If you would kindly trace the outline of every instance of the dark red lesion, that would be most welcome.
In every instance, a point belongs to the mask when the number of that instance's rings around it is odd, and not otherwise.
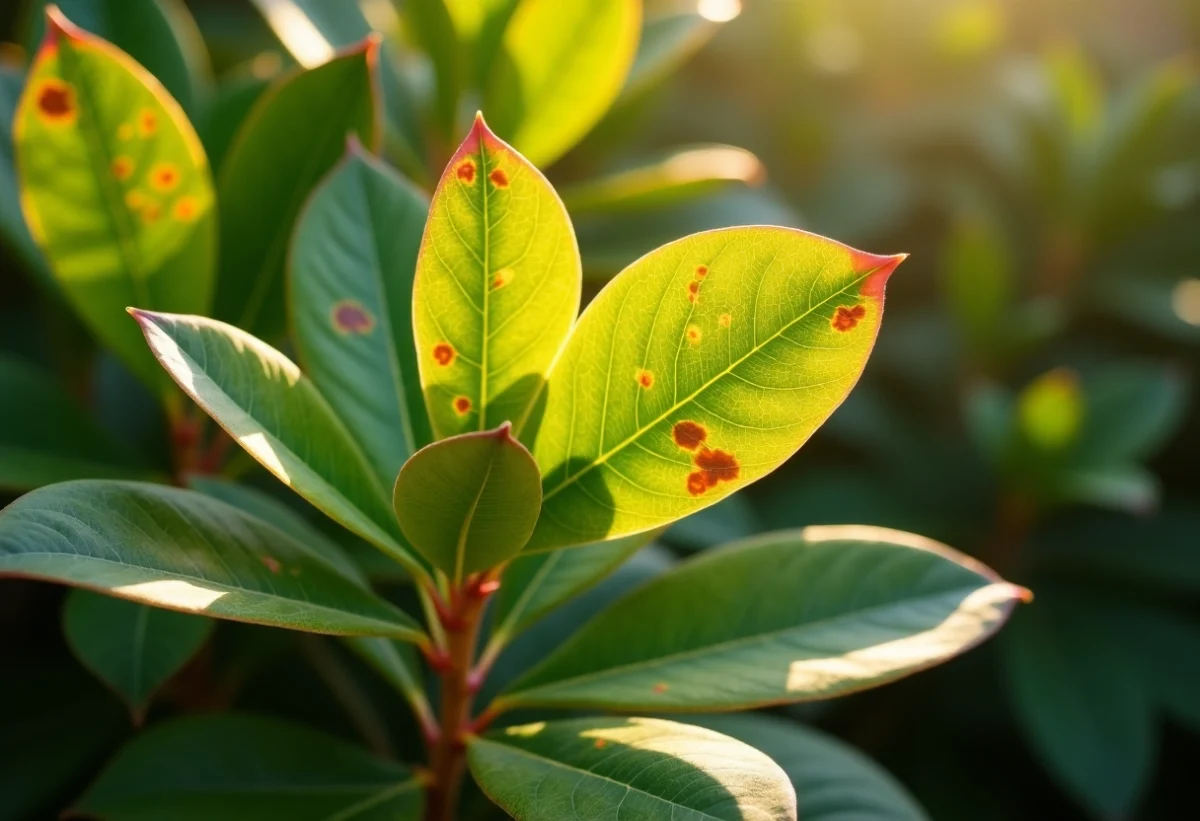
[[[845,332],[850,330],[856,326],[860,320],[864,318],[866,314],[865,308],[860,304],[852,307],[840,306],[836,309],[831,325],[834,329],[840,332]]]
[[[335,304],[333,311],[333,323],[336,330],[343,335],[353,334],[364,335],[369,334],[375,327],[374,317],[359,303],[353,300],[344,300]]]
[[[459,396],[454,399],[453,406],[456,413],[461,416],[466,414],[471,410],[472,404],[470,399],[465,396]]]
[[[687,476],[687,490],[694,496],[699,496],[719,483],[737,480],[740,474],[740,466],[733,454],[722,450],[702,447],[693,459],[694,466],[698,469]]]
[[[468,184],[473,183],[476,175],[476,165],[474,161],[470,159],[465,159],[457,165],[455,172],[455,176],[460,180]]]
[[[56,123],[61,123],[73,119],[76,113],[74,90],[67,83],[54,79],[46,79],[42,84],[37,94],[37,106],[44,120]]]
[[[648,389],[652,387],[654,383],[654,378],[653,373],[645,369],[638,369],[635,373],[635,378],[638,384],[644,389]]]
[[[447,342],[442,342],[435,345],[432,351],[432,355],[437,364],[443,366],[448,366],[453,362],[456,356],[456,352],[453,346]]]
[[[707,275],[709,271],[708,267],[704,265],[699,265],[695,270],[695,278],[698,280],[704,279]]]
[[[497,168],[489,173],[489,178],[495,187],[500,188],[506,188],[509,184],[509,180],[507,175],[501,168]]]
[[[700,282],[696,280],[694,280],[688,284],[687,289],[689,302],[695,303],[698,301]]]
[[[678,446],[689,451],[695,451],[707,438],[707,429],[702,425],[692,420],[685,420],[674,424],[672,431],[672,438]]]

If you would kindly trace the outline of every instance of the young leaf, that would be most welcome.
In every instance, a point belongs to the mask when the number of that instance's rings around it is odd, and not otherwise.
[[[543,475],[543,514],[527,549],[547,549],[627,535],[669,523],[713,503],[771,471],[793,454],[845,398],[864,368],[882,317],[884,283],[904,256],[876,257],[804,232],[783,228],[755,227],[711,231],[679,240],[641,258],[614,279],[586,310],[557,361],[546,387],[546,405],[533,451]]]
[[[619,710],[732,710],[781,703],[828,698],[879,685],[938,663],[978,644],[998,628],[1025,591],[999,580],[989,570],[937,543],[899,531],[844,525],[777,533],[707,552],[637,590],[593,619],[540,665],[511,686],[495,705],[500,709],[521,706],[586,707]]]
[[[519,429],[578,311],[581,287],[580,260],[568,215],[547,181],[533,166],[489,131],[481,116],[477,118],[471,132],[455,154],[437,186],[418,259],[414,298],[414,327],[422,385],[434,433],[439,438],[468,431],[485,430],[510,420]]]
[[[384,491],[352,437],[311,382],[281,353],[237,328],[204,318],[134,311],[151,349],[178,384],[248,452],[281,481],[330,517],[408,566],[415,566],[414,558],[400,545],[398,531]]]
[[[243,124],[222,165],[218,181],[221,221],[221,258],[222,272],[216,296],[216,316],[267,338],[283,333],[285,324],[284,269],[292,228],[310,191],[342,155],[347,133],[355,134],[374,151],[378,144],[375,68],[378,48],[375,39],[316,68],[288,75],[260,98]]]
[[[641,24],[641,0],[580,0],[570,3],[536,1],[519,3],[504,33],[501,54],[488,79],[484,107],[498,124],[497,131],[505,135],[530,161],[539,166],[549,165],[583,137],[608,109],[619,94],[634,61]]]
[[[588,718],[511,727],[468,739],[467,755],[471,772],[486,794],[517,821],[560,821],[565,818],[594,821],[619,817],[628,821],[652,821],[665,818],[704,821],[752,819],[794,821],[797,817],[796,796],[785,773],[767,756],[744,743],[712,731],[660,719],[644,718]]]
[[[94,593],[83,589],[75,589],[68,595],[63,616],[64,634],[75,656],[96,675],[112,687],[130,705],[137,723],[141,721],[152,695],[196,653],[208,638],[214,623],[209,619],[148,606]]]
[[[497,566],[518,553],[534,529],[540,506],[540,476],[529,452],[511,436],[511,425],[506,422],[494,431],[464,434],[436,442],[417,452],[401,469],[394,488],[394,505],[400,527],[415,549],[436,567],[444,571],[457,586],[467,575]]]
[[[122,52],[73,26],[53,7],[49,7],[46,39],[37,55],[17,113],[14,135],[25,217],[67,299],[91,329],[150,387],[163,390],[169,384],[121,312],[130,304],[156,310],[206,313],[212,296],[216,240],[212,183],[201,143],[180,109],[153,77]]]
[[[0,575],[14,575],[83,587],[144,604],[238,621],[334,635],[381,635],[420,642],[424,636],[411,618],[366,590],[280,530],[223,503],[194,492],[141,483],[86,480],[59,484],[26,494],[0,513]]]
[[[352,140],[345,157],[316,189],[298,222],[291,252],[289,306],[296,343],[305,370],[354,435],[384,487],[390,487],[405,459],[432,439],[419,380],[411,317],[413,275],[429,204],[423,195]]]
[[[74,808],[74,812],[105,821],[153,821],[167,817],[181,821],[209,821],[215,818],[237,821],[330,821],[334,819],[388,819],[392,821],[417,821],[422,817],[423,791],[420,781],[402,765],[376,757],[339,739],[277,719],[245,715],[207,715],[183,718],[154,728],[127,744]]]

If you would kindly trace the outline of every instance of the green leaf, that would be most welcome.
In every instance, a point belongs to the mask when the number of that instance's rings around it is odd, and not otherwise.
[[[995,218],[986,212],[969,214],[956,221],[941,252],[941,279],[947,305],[959,330],[975,348],[991,354],[1005,330],[1004,322],[1013,302],[1016,279],[1015,263],[1010,241]]]
[[[45,259],[35,243],[22,214],[12,138],[17,105],[26,80],[22,71],[0,64],[0,247],[7,248],[28,272],[38,279],[39,284],[54,287],[54,281],[48,270]]]
[[[494,431],[463,434],[431,444],[416,453],[401,469],[394,488],[394,506],[400,527],[415,549],[459,586],[469,574],[496,567],[517,554],[525,544],[536,523],[541,501],[540,476],[531,455],[511,434],[511,425],[506,422]]]
[[[277,719],[244,715],[208,715],[183,718],[154,728],[127,744],[73,810],[104,821],[155,821],[167,817],[181,821],[210,821],[216,817],[230,821],[417,821],[422,817],[423,791],[420,781],[404,766],[377,757],[333,737]]]
[[[519,430],[577,313],[581,287],[580,262],[569,218],[549,183],[533,166],[489,131],[481,116],[477,117],[472,130],[451,160],[437,187],[418,259],[414,298],[414,327],[422,385],[434,434],[439,438],[468,431],[485,430],[511,420]]]
[[[211,101],[206,109],[205,116],[198,129],[213,168],[219,171],[240,127],[260,98],[277,79],[283,67],[282,61],[277,54],[266,54],[234,67],[223,75],[217,84]]]
[[[195,492],[140,483],[86,480],[59,484],[31,492],[0,512],[0,575],[13,575],[85,587],[132,601],[184,612],[332,635],[384,635],[417,642],[424,638],[413,619],[375,596],[282,531],[225,504]]]
[[[221,167],[218,182],[221,219],[221,276],[217,289],[216,316],[267,338],[283,333],[285,323],[284,269],[291,232],[307,196],[342,155],[347,133],[353,133],[374,150],[378,143],[375,67],[378,48],[371,40],[315,68],[286,75],[259,99],[241,127]]]
[[[1016,411],[1019,430],[1024,440],[1038,450],[1047,453],[1061,452],[1077,441],[1085,411],[1086,401],[1075,372],[1062,368],[1058,368],[1041,375],[1026,386],[1017,398]]]
[[[507,137],[530,161],[539,166],[549,165],[583,137],[615,101],[634,62],[641,23],[641,0],[580,0],[570,3],[540,1],[519,3],[504,33],[501,53],[488,78],[484,108],[497,124],[497,131]]]
[[[454,135],[458,110],[458,100],[463,84],[463,62],[457,27],[452,13],[443,0],[426,0],[404,4],[404,20],[408,25],[414,39],[432,63],[435,89],[433,109],[435,123],[442,135]]]
[[[534,670],[512,685],[496,704],[499,709],[527,706],[667,711],[697,709],[721,711],[832,697],[879,685],[946,660],[984,640],[1001,625],[1024,590],[998,580],[988,569],[937,543],[902,532],[864,526],[834,526],[771,534],[702,554],[628,595],[592,620]]]
[[[518,821],[559,821],[567,817],[584,821],[617,818],[640,821],[669,818],[684,821],[759,819],[797,819],[796,797],[785,773],[767,756],[745,744],[710,730],[653,718],[588,718],[511,727],[468,739],[467,758],[473,775],[487,796]]]
[[[206,318],[134,312],[156,357],[191,398],[224,427],[230,436],[277,478],[329,516],[412,569],[417,563],[400,544],[400,536],[385,491],[347,430],[312,383],[281,353],[237,328]]]
[[[645,18],[635,59],[620,95],[622,103],[639,96],[663,80],[703,47],[720,28],[720,24],[706,18],[695,11],[669,7],[664,11]]]
[[[436,722],[422,686],[423,676],[413,647],[390,639],[373,637],[352,637],[344,639],[346,645],[376,671],[398,692],[402,694],[412,707],[424,726],[431,728],[436,727]]]
[[[848,394],[864,368],[881,322],[885,280],[904,257],[875,257],[805,232],[783,228],[756,227],[719,230],[693,235],[652,252],[626,269],[591,303],[575,327],[547,382],[545,410],[533,450],[543,476],[543,514],[527,549],[547,549],[627,535],[666,524],[708,506],[778,467],[806,441]]]
[[[896,779],[877,764],[852,747],[815,729],[762,714],[689,716],[687,720],[742,741],[766,754],[787,773],[796,791],[797,801],[805,821],[927,821],[928,816]]]
[[[1087,411],[1076,447],[1079,461],[1092,465],[1102,465],[1141,461],[1153,455],[1178,429],[1186,411],[1189,398],[1184,376],[1172,368],[1144,364],[1126,363],[1105,367],[1084,380],[1084,390],[1087,400]]]
[[[432,439],[421,390],[412,330],[412,283],[428,206],[424,196],[385,165],[364,152],[353,140],[345,157],[315,191],[298,222],[291,252],[289,308],[298,351],[307,373],[354,435],[384,487],[390,487],[405,459]]]
[[[674,150],[661,159],[602,177],[593,178],[562,189],[561,196],[571,214],[622,212],[660,208],[710,195],[736,184],[755,186],[761,184],[765,176],[765,169],[757,157],[744,149],[721,145],[709,145]]]
[[[213,188],[200,140],[176,103],[147,72],[111,45],[83,32],[51,8],[46,39],[35,60],[17,114],[14,136],[25,216],[69,302],[101,341],[111,348],[149,386],[163,390],[169,384],[121,312],[130,304],[154,310],[207,313],[212,294],[216,247]]]
[[[136,722],[140,724],[152,695],[197,652],[211,633],[213,622],[209,619],[142,605],[77,588],[67,596],[63,618],[65,636],[75,656],[89,669],[113,688],[131,706]]]
[[[719,503],[691,515],[673,524],[663,537],[663,541],[675,548],[690,552],[694,552],[752,536],[764,530],[757,514],[745,495],[736,494],[725,498]],[[820,524],[825,522],[801,522],[798,524]],[[836,521],[859,521],[855,519],[839,519]],[[789,495],[793,485],[788,485]]]

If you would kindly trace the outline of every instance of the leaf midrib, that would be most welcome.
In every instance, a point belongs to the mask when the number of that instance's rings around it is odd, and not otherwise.
[[[454,572],[454,577],[456,584],[461,584],[463,578],[467,544],[476,511],[489,482],[492,470],[499,455],[498,449],[493,449],[487,468],[484,473],[478,489],[464,516],[456,546]],[[499,447],[503,447],[502,442]]]

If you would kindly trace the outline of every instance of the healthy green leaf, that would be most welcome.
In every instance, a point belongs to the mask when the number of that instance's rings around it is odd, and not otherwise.
[[[422,816],[423,790],[418,779],[402,765],[376,757],[334,737],[276,719],[244,715],[210,715],[184,718],[158,726],[127,744],[73,810],[104,821],[157,821],[166,817],[180,821],[284,821],[418,821]]]
[[[535,525],[541,503],[540,476],[531,455],[511,434],[511,425],[506,422],[494,431],[463,434],[431,444],[416,453],[401,469],[394,488],[394,507],[402,531],[417,551],[436,567],[445,572],[456,586],[470,574],[496,567],[520,552]]]
[[[1026,591],[997,579],[987,568],[934,542],[902,532],[863,526],[835,526],[772,534],[702,554],[634,592],[593,619],[531,672],[513,684],[495,705],[500,709],[523,706],[584,707],[619,710],[732,710],[764,705],[827,698],[875,686],[939,663],[978,644],[998,628]]]
[[[644,21],[635,59],[620,95],[622,103],[639,96],[664,79],[704,46],[720,28],[719,24],[702,16],[696,11],[668,7],[667,11],[647,16]]]
[[[468,431],[485,430],[511,420],[519,430],[578,311],[581,283],[578,252],[569,218],[549,183],[533,166],[489,131],[481,116],[477,118],[471,132],[451,160],[436,190],[418,259],[413,311],[421,380],[434,433],[439,438]]]
[[[216,298],[216,316],[267,338],[283,333],[285,324],[284,271],[287,250],[294,224],[309,193],[342,155],[347,133],[353,133],[374,151],[378,144],[375,66],[378,48],[373,39],[317,67],[285,76],[258,100],[242,126],[221,167],[218,181],[221,221],[221,275]]]
[[[405,697],[419,718],[430,727],[436,726],[436,722],[422,686],[423,676],[413,648],[409,645],[385,638],[353,637],[344,639],[345,644],[376,671],[394,688]]]
[[[18,111],[14,134],[24,213],[34,237],[44,252],[65,296],[91,329],[150,387],[164,390],[169,383],[121,312],[130,304],[154,310],[206,313],[212,296],[216,241],[212,183],[201,143],[183,113],[152,76],[113,46],[81,31],[51,7],[46,38],[33,65]]]
[[[410,29],[413,38],[425,53],[433,66],[435,92],[433,110],[435,123],[443,136],[454,135],[458,108],[458,100],[463,84],[463,58],[456,25],[452,13],[443,0],[426,0],[426,2],[407,3],[404,8],[404,19]]]
[[[203,120],[198,129],[213,168],[219,171],[240,127],[258,101],[278,78],[284,66],[278,54],[268,53],[233,68],[223,74],[216,86]]]
[[[694,821],[756,819],[783,821],[797,819],[796,796],[784,772],[764,754],[743,743],[709,730],[653,718],[587,718],[510,727],[469,739],[467,755],[472,774],[486,794],[517,821],[560,821],[566,817],[585,821],[618,818],[628,821]]]
[[[352,140],[345,157],[315,191],[298,222],[291,252],[289,305],[296,344],[305,370],[355,437],[384,487],[390,487],[405,460],[432,438],[422,396],[412,330],[412,282],[429,203],[422,194]]]
[[[0,513],[0,575],[13,575],[79,586],[140,603],[245,622],[334,635],[382,635],[419,642],[424,636],[411,618],[377,597],[278,529],[225,504],[195,492],[140,483],[86,480],[59,484],[28,493]]]
[[[416,563],[399,542],[399,533],[384,490],[348,431],[313,384],[281,353],[237,328],[205,318],[134,311],[153,353],[188,395],[225,428],[229,435],[276,477],[330,517],[410,567]]]
[[[1171,368],[1131,363],[1106,367],[1084,380],[1087,400],[1087,411],[1076,447],[1079,461],[1092,465],[1099,465],[1138,461],[1148,458],[1178,429],[1187,408],[1188,396],[1187,386],[1181,374]]]
[[[197,652],[209,636],[213,623],[210,619],[148,606],[83,590],[77,589],[68,594],[63,615],[65,636],[75,656],[89,669],[113,688],[131,706],[136,722],[140,724],[152,695]]]
[[[547,0],[528,0],[518,5],[503,35],[502,51],[488,78],[484,106],[502,134],[538,167],[549,165],[586,134],[617,98],[634,61],[642,19],[640,0],[578,0],[569,4]]]
[[[848,394],[864,368],[882,318],[884,282],[904,256],[875,257],[805,232],[783,228],[755,227],[711,231],[679,240],[641,258],[614,279],[585,310],[547,381],[545,410],[533,450],[543,476],[543,514],[527,549],[542,550],[618,537],[663,525],[708,506],[775,469],[806,441]]]

